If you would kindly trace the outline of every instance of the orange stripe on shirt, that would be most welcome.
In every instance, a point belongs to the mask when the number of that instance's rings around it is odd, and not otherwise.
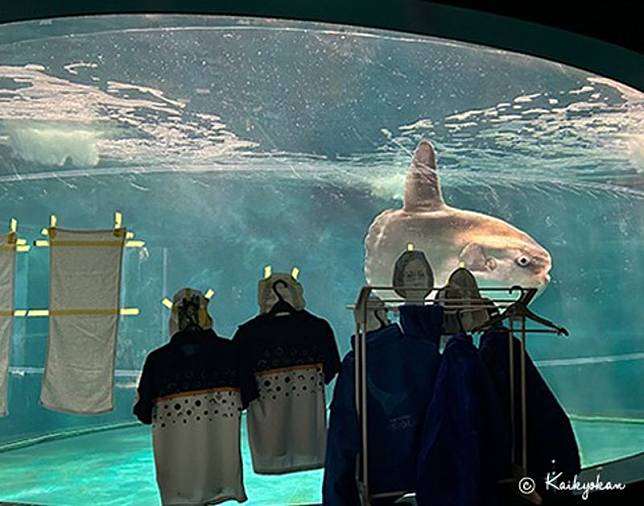
[[[227,391],[239,392],[241,389],[234,387],[219,387],[215,388],[206,389],[187,391],[156,398],[154,402],[174,399],[180,397],[201,395],[203,394]]]
[[[313,364],[307,364],[288,367],[273,369],[264,370],[256,373],[259,376],[283,372],[287,372],[315,368],[324,366],[322,363],[315,363]]]

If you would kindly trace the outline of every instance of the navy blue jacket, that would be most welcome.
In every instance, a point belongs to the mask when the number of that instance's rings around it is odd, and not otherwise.
[[[440,337],[444,310],[438,306],[405,306],[401,308],[400,325],[390,325],[367,334],[369,469],[370,493],[414,490],[416,458],[419,446],[423,419],[433,391],[434,378],[440,361],[436,343]],[[323,488],[323,505],[328,506],[349,506],[360,505],[356,482],[356,461],[360,446],[358,420],[355,408],[354,383],[354,352],[350,351],[344,359],[333,395],[328,433]]]
[[[527,445],[527,455],[528,475],[532,477],[539,487],[545,483],[543,479],[549,471],[563,472],[561,480],[569,480],[580,471],[580,462],[578,446],[568,417],[527,353],[526,354]],[[509,413],[510,400],[509,383],[508,330],[500,326],[488,331],[480,337],[480,355],[490,374],[502,400],[504,413]],[[514,351],[515,405],[516,434],[515,444],[520,456],[521,442],[520,366],[520,340],[513,338]]]
[[[501,412],[499,399],[487,372],[470,337],[465,335],[456,335],[449,340],[444,351],[435,384],[434,395],[428,408],[417,465],[418,479],[416,499],[418,506],[471,506],[497,504],[497,481],[502,478],[509,457],[506,422],[507,417]]]

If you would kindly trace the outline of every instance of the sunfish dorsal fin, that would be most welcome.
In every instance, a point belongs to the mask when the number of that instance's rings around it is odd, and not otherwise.
[[[442,195],[437,170],[435,152],[431,143],[426,140],[422,140],[418,145],[416,149],[410,166],[406,174],[404,196],[404,210],[408,211],[429,210],[429,211],[441,209],[445,206]]]

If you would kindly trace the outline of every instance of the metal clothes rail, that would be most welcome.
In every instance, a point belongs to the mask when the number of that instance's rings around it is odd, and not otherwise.
[[[369,451],[367,398],[368,400],[367,361],[367,348],[366,339],[369,311],[384,309],[394,309],[403,304],[417,304],[421,305],[441,303],[445,303],[444,313],[460,315],[465,312],[479,311],[486,308],[499,309],[504,307],[508,310],[525,298],[529,302],[536,291],[515,286],[511,287],[498,287],[478,288],[479,292],[510,293],[517,289],[521,290],[522,295],[517,299],[490,297],[483,299],[475,297],[458,299],[452,298],[415,299],[403,297],[371,299],[371,294],[375,291],[393,291],[397,289],[410,289],[410,287],[388,286],[363,286],[355,304],[347,307],[356,311],[356,331],[354,373],[356,411],[358,415],[361,447],[356,464],[356,477],[360,499],[363,506],[370,506],[372,499],[402,496],[414,491],[391,491],[375,494],[370,493],[368,461]],[[526,316],[519,311],[516,316],[509,316],[510,326],[508,334],[509,350],[510,392],[510,419],[512,431],[512,457],[515,473],[522,477],[527,475],[527,446],[525,378],[525,345],[527,333],[537,333],[560,334],[559,331],[526,328]],[[516,430],[515,426],[514,369],[514,349],[513,342],[516,322],[520,324],[521,348],[520,376],[522,424],[521,428],[522,442],[521,462],[517,464],[516,450],[514,446]],[[429,295],[448,287],[431,287]]]

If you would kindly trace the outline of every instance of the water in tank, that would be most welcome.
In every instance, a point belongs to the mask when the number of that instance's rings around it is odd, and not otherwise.
[[[218,334],[231,337],[238,325],[257,314],[257,283],[265,264],[285,273],[298,266],[308,309],[331,322],[342,355],[348,351],[354,326],[350,305],[365,282],[365,236],[378,213],[403,207],[404,178],[417,145],[424,138],[434,143],[443,199],[452,208],[498,219],[540,247],[542,290],[531,309],[569,329],[570,337],[530,336],[527,349],[573,422],[585,466],[644,451],[644,316],[639,295],[644,285],[644,100],[642,93],[607,78],[532,57],[436,38],[312,23],[217,17],[135,15],[36,21],[0,26],[0,220],[18,219],[18,234],[33,244],[54,212],[61,227],[107,228],[116,209],[144,246],[126,249],[123,261],[122,306],[139,309],[138,316],[123,316],[119,324],[114,409],[103,415],[77,416],[45,410],[38,402],[47,345],[47,318],[15,317],[10,356],[8,416],[0,418],[0,500],[53,504],[158,504],[149,429],[135,422],[131,412],[138,375],[147,353],[167,341],[168,311],[160,301],[186,285],[217,292],[209,305]],[[244,443],[245,482],[250,504],[299,504],[320,501],[321,470],[278,476],[257,476],[251,471],[248,446]],[[16,257],[16,309],[48,308],[48,248],[33,247]],[[488,258],[508,267],[495,282],[510,282],[522,266],[516,244],[504,243],[490,228]],[[446,239],[419,230],[428,250],[438,250]]]

